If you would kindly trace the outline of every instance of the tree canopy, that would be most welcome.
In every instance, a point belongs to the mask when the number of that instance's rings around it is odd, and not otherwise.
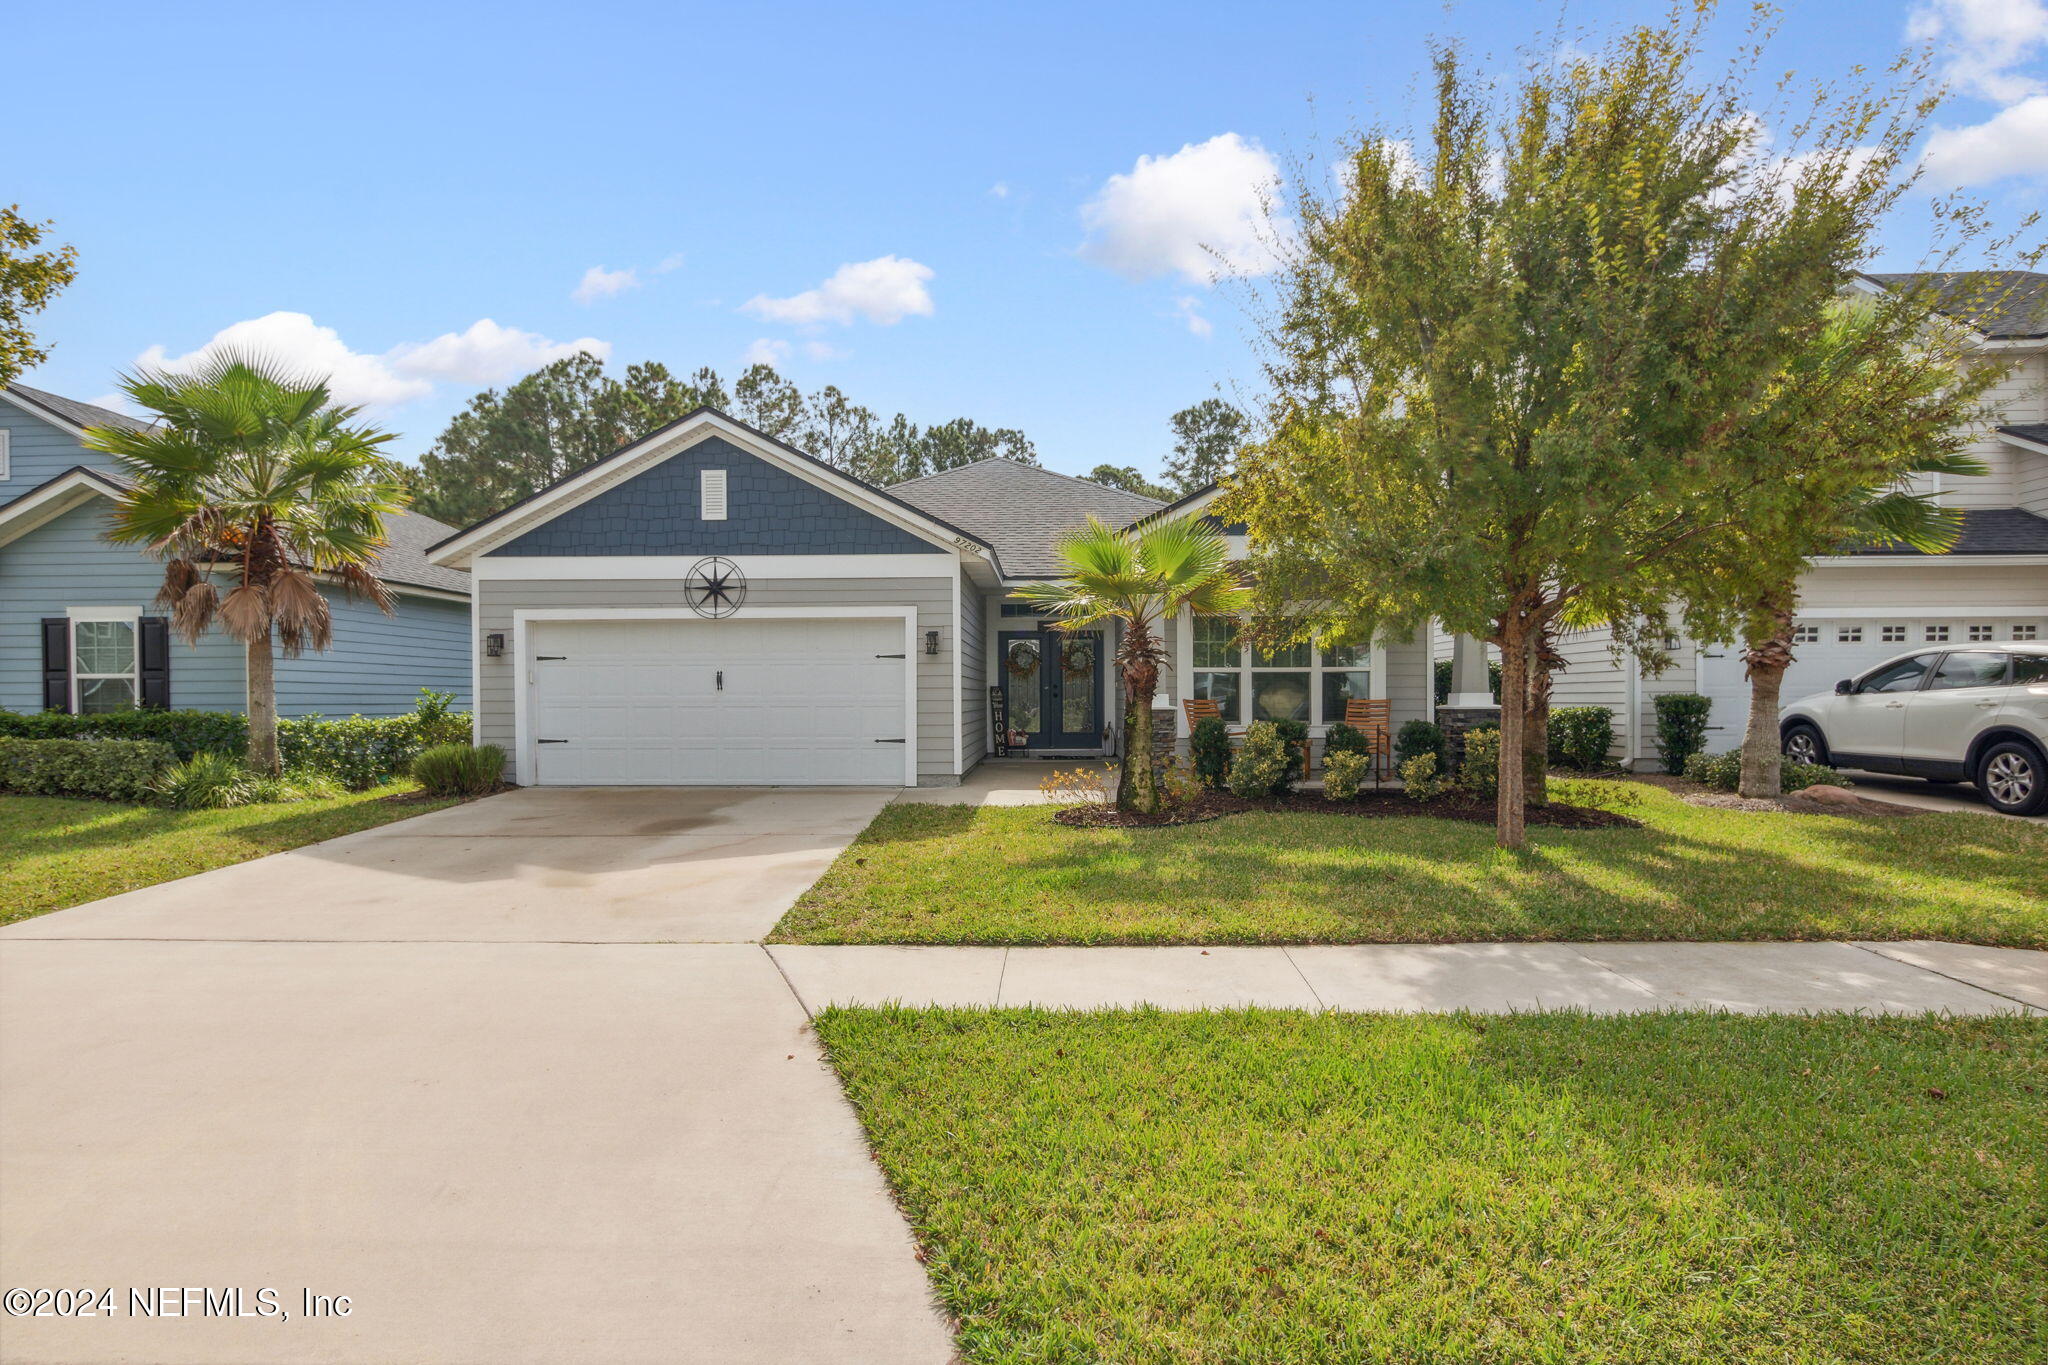
[[[1910,182],[1903,156],[1929,110],[1923,66],[1904,62],[1872,85],[1819,87],[1766,138],[1756,111],[1776,107],[1750,83],[1769,33],[1754,29],[1746,58],[1716,80],[1700,76],[1706,8],[1622,33],[1593,55],[1533,60],[1501,82],[1476,74],[1454,47],[1435,54],[1435,121],[1422,137],[1371,128],[1347,142],[1341,175],[1299,184],[1292,207],[1301,229],[1266,326],[1271,397],[1262,440],[1246,449],[1227,485],[1227,514],[1250,525],[1262,614],[1308,613],[1298,629],[1347,636],[1426,629],[1432,619],[1498,645],[1504,664],[1498,838],[1509,847],[1523,842],[1523,713],[1532,654],[1546,631],[1571,615],[1611,620],[1623,634],[1661,613],[1674,561],[1732,522],[1756,485],[1774,475],[1752,434],[1774,385],[1825,324],[1830,302],[1871,248],[1877,224]]]
[[[1185,495],[1224,478],[1248,432],[1245,414],[1229,403],[1213,396],[1174,413],[1169,421],[1174,437],[1173,449],[1164,464],[1165,478],[1178,495]]]
[[[729,389],[716,371],[702,367],[684,380],[657,362],[630,365],[621,380],[606,373],[603,362],[580,352],[470,400],[422,458],[412,491],[417,509],[451,524],[466,525],[500,510],[701,406],[710,406],[856,477],[880,486],[997,456],[1037,464],[1033,443],[1018,429],[987,429],[965,417],[923,428],[899,413],[887,422],[831,385],[807,395],[768,364],[754,364]]]
[[[39,344],[28,323],[29,316],[40,311],[75,278],[76,250],[68,244],[37,251],[52,223],[31,221],[21,215],[19,203],[0,208],[0,386],[9,383],[47,358],[49,347]]]

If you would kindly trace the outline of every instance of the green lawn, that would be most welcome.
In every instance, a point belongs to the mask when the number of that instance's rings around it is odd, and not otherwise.
[[[922,1245],[968,1361],[1035,1362],[1986,1362],[2038,1361],[2048,1336],[2048,1021],[1682,1015],[1498,1017],[829,1010],[816,1023]]]
[[[332,799],[202,811],[178,811],[100,801],[0,794],[0,924],[377,826],[454,804],[451,800],[391,799],[414,791],[409,782]]]
[[[1635,783],[1643,829],[1530,829],[1528,851],[1497,851],[1489,825],[1420,818],[1358,819],[1296,813],[1241,815],[1195,825],[1134,830],[1070,828],[1053,823],[1051,809],[891,804],[782,920],[773,941],[823,943],[974,943],[1063,944],[1394,942],[1501,940],[1940,939],[2048,947],[2048,829],[1967,813],[1868,818],[1752,813],[1690,805],[1661,789]]]

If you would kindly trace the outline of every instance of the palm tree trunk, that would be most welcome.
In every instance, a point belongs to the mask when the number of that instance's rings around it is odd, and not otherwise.
[[[1757,604],[1745,643],[1744,662],[1751,689],[1748,721],[1742,748],[1738,792],[1743,797],[1776,798],[1782,794],[1782,762],[1778,718],[1783,677],[1792,661],[1793,601],[1790,588],[1781,589]]]
[[[1526,704],[1528,693],[1528,629],[1518,605],[1510,607],[1501,620],[1497,642],[1502,660],[1502,698],[1499,764],[1496,813],[1496,842],[1501,848],[1518,849],[1525,845],[1526,787],[1524,767]]]
[[[1547,804],[1548,746],[1548,728],[1551,706],[1552,653],[1548,630],[1531,634],[1528,647],[1529,671],[1525,696],[1523,769],[1526,802],[1537,805]]]
[[[266,628],[261,635],[249,641],[246,648],[248,735],[247,760],[251,769],[275,775],[281,772],[277,735],[273,642],[270,630]]]
[[[1158,666],[1149,632],[1143,624],[1127,624],[1126,659],[1122,667],[1125,698],[1125,750],[1119,776],[1118,809],[1150,814],[1161,809],[1153,753],[1153,701],[1157,691]]]

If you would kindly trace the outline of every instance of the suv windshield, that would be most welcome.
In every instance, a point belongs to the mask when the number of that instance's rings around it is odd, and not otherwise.
[[[1860,693],[1917,691],[1924,676],[1940,655],[1929,653],[1892,663],[1866,676],[1854,690]]]
[[[1931,690],[2004,685],[2006,681],[2008,656],[2004,652],[1984,651],[1961,651],[1947,654],[1926,686]]]

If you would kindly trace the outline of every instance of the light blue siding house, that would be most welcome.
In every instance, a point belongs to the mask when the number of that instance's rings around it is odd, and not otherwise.
[[[169,633],[153,600],[163,577],[160,563],[135,547],[111,545],[102,536],[112,499],[121,492],[113,460],[82,445],[86,426],[136,423],[120,414],[17,384],[0,391],[0,710],[92,712],[140,705],[240,712],[245,704],[243,647],[215,631],[190,647]],[[378,569],[396,599],[393,616],[332,591],[333,646],[326,652],[277,661],[276,688],[280,715],[389,715],[411,710],[422,687],[454,693],[463,709],[472,701],[469,573],[427,563],[423,551],[452,529],[423,515],[403,514],[387,521],[390,540]]]

